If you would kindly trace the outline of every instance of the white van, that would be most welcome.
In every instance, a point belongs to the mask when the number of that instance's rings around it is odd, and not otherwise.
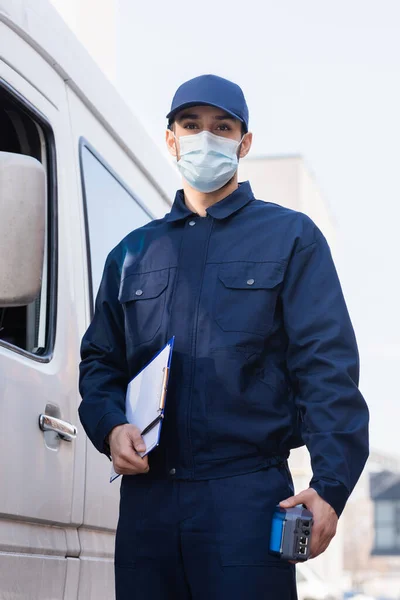
[[[95,451],[78,423],[78,372],[80,340],[89,324],[106,254],[130,231],[168,212],[178,181],[177,174],[47,0],[0,0],[0,483],[0,598],[10,600],[111,600],[114,596],[113,559],[115,530],[118,512],[119,483],[108,484],[109,462]]]

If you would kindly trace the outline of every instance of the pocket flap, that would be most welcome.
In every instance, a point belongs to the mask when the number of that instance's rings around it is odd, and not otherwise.
[[[253,262],[237,262],[220,265],[218,276],[225,286],[229,288],[242,289],[272,289],[283,281],[284,269],[283,264],[276,262],[255,263]]]
[[[121,303],[132,301],[143,300],[155,298],[161,294],[165,289],[167,287],[169,274],[169,269],[165,269],[157,271],[145,273],[140,273],[128,274],[121,283],[118,298]]]

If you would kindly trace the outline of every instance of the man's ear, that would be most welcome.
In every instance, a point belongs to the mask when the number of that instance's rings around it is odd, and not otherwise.
[[[244,137],[241,143],[240,147],[239,158],[243,158],[247,155],[250,150],[252,143],[253,136],[251,132],[248,132]]]
[[[166,141],[167,147],[169,152],[172,156],[177,157],[177,142],[175,138],[174,133],[171,129],[167,129],[166,132]]]

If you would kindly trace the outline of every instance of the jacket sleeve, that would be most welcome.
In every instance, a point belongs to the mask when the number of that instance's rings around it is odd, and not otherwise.
[[[288,339],[287,363],[295,396],[295,400],[302,419],[302,437],[310,453],[313,475],[310,484],[324,500],[329,502],[339,517],[363,469],[369,453],[368,431],[369,413],[367,406],[358,388],[359,374],[359,357],[354,333],[338,277],[327,242],[319,230],[315,228],[311,243],[295,250],[288,265],[282,292],[282,303],[284,324]]]
[[[82,340],[79,385],[82,401],[79,407],[79,414],[81,422],[88,436],[96,448],[109,456],[109,449],[105,440],[110,431],[116,426],[127,422],[125,415],[125,396],[129,377],[126,357],[124,327],[124,316],[118,297],[120,277],[118,267],[110,254],[106,262],[101,283],[96,299],[94,317]]]

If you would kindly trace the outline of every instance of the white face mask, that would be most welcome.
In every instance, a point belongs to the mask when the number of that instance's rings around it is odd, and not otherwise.
[[[224,186],[234,175],[238,167],[238,162],[237,151],[242,141],[244,136],[239,142],[231,139],[222,137],[206,131],[196,134],[183,136],[179,137],[180,155],[180,159],[177,163],[180,172],[189,185],[195,189],[204,193],[214,192]]]

